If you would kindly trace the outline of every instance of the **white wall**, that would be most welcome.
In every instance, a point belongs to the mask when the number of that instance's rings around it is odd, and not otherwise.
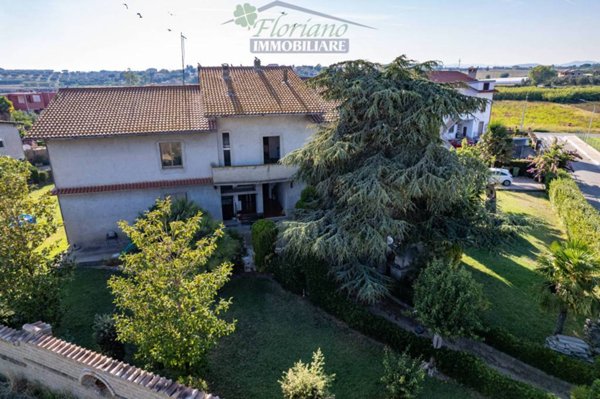
[[[301,147],[306,143],[314,131],[314,126],[307,116],[280,115],[282,116],[251,116],[219,118],[217,124],[219,147],[218,155],[219,159],[219,165],[223,167],[222,132],[230,132],[230,138],[232,166],[260,165],[264,163],[263,150],[263,136],[280,136],[280,153],[282,157],[293,150]]]
[[[188,134],[173,134],[69,139],[55,139],[47,141],[56,187],[62,188],[163,180],[172,180],[208,177],[212,177],[211,163],[218,163],[216,133],[190,133]],[[182,142],[183,160],[183,168],[162,169],[158,142],[178,141]]]
[[[21,139],[17,128],[15,125],[8,123],[0,123],[0,139],[4,143],[3,147],[0,147],[0,156],[8,156],[12,158],[19,159],[23,159],[25,158]]]
[[[71,245],[75,244],[82,247],[101,244],[105,241],[108,231],[116,231],[121,239],[125,238],[124,234],[118,229],[117,222],[121,220],[125,220],[131,223],[138,217],[140,213],[146,210],[154,204],[157,198],[163,198],[168,195],[186,194],[188,199],[193,201],[213,217],[221,220],[220,192],[211,186],[186,186],[161,189],[154,189],[81,194],[73,195],[64,195],[58,196],[68,240]]]

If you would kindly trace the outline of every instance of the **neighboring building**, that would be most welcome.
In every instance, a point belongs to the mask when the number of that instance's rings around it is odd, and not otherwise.
[[[580,77],[584,75],[584,71],[577,69],[568,69],[564,70],[559,70],[558,72],[558,76],[559,78],[568,77]]]
[[[499,78],[495,78],[495,86],[518,86],[526,84],[528,82],[529,78],[525,76],[526,77],[515,77]]]
[[[441,130],[442,138],[449,142],[456,141],[460,142],[464,137],[470,141],[475,142],[479,140],[480,136],[484,134],[490,122],[491,112],[495,82],[494,80],[476,80],[477,68],[469,68],[469,73],[467,74],[457,71],[434,71],[429,74],[430,79],[438,83],[444,83],[455,84],[457,88],[462,94],[486,99],[487,103],[485,109],[476,111],[469,115],[463,115],[457,120],[447,120]]]
[[[54,92],[18,92],[14,93],[2,94],[12,102],[15,109],[17,110],[33,112],[40,112],[46,108],[56,93]]]
[[[17,129],[18,124],[14,122],[4,121],[0,121],[0,156],[8,156],[17,159],[24,159],[25,157],[22,143],[18,128]]]
[[[161,197],[186,198],[195,202],[215,218],[227,222],[259,216],[279,216],[290,212],[299,198],[302,185],[292,179],[295,170],[276,163],[281,157],[304,144],[313,133],[315,124],[324,121],[328,111],[319,96],[305,85],[290,67],[262,67],[257,62],[254,67],[219,67],[199,68],[200,85],[177,86],[115,87],[61,89],[30,131],[30,137],[44,139],[48,148],[54,179],[68,239],[71,245],[91,246],[120,234],[116,221],[125,220],[131,222]]]

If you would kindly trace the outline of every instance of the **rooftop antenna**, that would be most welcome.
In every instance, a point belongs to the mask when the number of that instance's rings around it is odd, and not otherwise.
[[[182,31],[180,34],[181,44],[181,49],[182,69],[182,85],[185,85],[185,41],[187,38],[183,35]]]
[[[458,70],[462,69],[461,68],[461,60],[459,57],[458,62]]]

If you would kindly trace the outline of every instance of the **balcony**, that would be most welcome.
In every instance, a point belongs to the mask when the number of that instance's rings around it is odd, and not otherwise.
[[[265,165],[231,166],[217,167],[213,166],[212,171],[214,184],[224,185],[242,183],[257,183],[276,182],[290,180],[296,171],[296,168],[275,164],[263,164]]]

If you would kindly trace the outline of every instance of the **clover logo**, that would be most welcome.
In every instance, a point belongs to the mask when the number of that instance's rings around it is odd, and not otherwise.
[[[256,7],[255,7],[248,3],[241,5],[237,5],[234,14],[235,20],[235,24],[251,29],[254,25],[258,16]]]

